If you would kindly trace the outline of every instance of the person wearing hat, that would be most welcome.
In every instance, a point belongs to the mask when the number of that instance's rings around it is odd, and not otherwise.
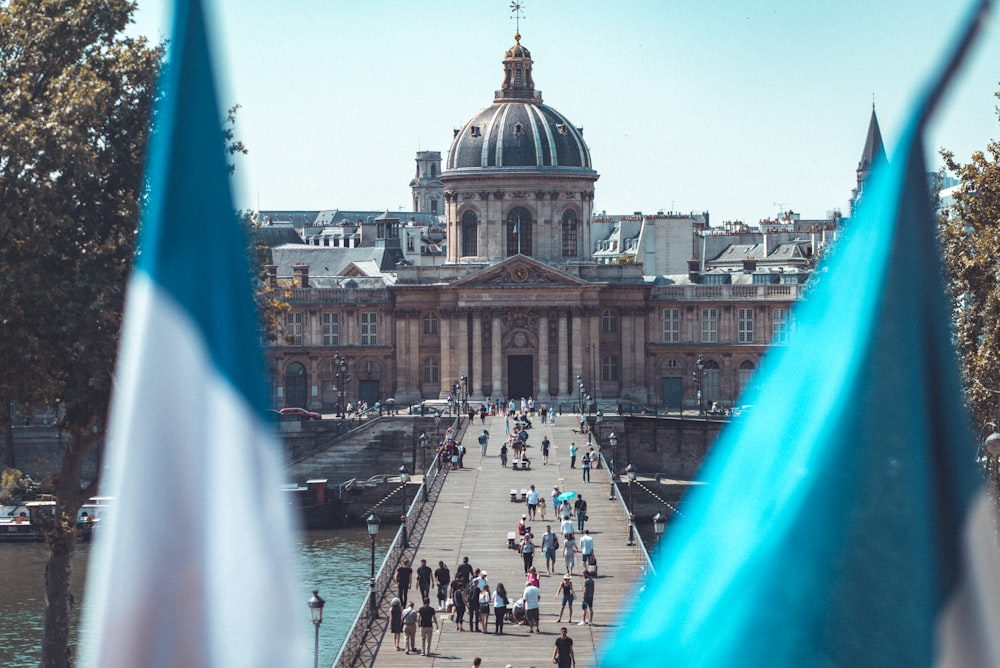
[[[523,559],[524,567],[524,572],[527,574],[533,563],[533,559],[535,547],[532,541],[532,534],[529,532],[523,536],[519,549]]]
[[[519,521],[517,527],[517,531],[519,536],[523,536],[527,531],[526,522],[528,517],[525,513]]]
[[[554,598],[562,598],[561,606],[557,622],[562,622],[562,615],[568,604],[569,610],[569,614],[568,623],[572,623],[573,605],[574,596],[573,585],[571,575],[567,572],[561,582]]]

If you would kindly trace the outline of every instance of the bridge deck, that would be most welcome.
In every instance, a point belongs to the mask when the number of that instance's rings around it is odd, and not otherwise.
[[[595,553],[598,559],[593,626],[581,626],[582,564],[578,554],[574,580],[573,624],[564,615],[562,624],[556,622],[561,602],[554,598],[565,569],[560,546],[556,573],[546,575],[544,556],[539,548],[533,560],[541,579],[540,634],[529,634],[527,626],[505,625],[504,635],[494,635],[492,614],[489,634],[456,630],[447,612],[438,612],[439,633],[435,633],[431,656],[408,655],[395,649],[388,630],[381,639],[373,665],[381,667],[410,666],[470,666],[474,657],[482,657],[484,667],[511,665],[518,667],[550,665],[553,648],[561,626],[566,625],[572,638],[578,667],[598,666],[598,652],[621,623],[623,609],[644,567],[641,550],[627,545],[628,530],[618,506],[619,501],[609,501],[610,477],[606,468],[592,470],[592,482],[584,484],[579,461],[586,449],[586,437],[572,431],[578,427],[579,415],[558,415],[555,428],[535,418],[529,441],[530,472],[500,467],[499,448],[505,438],[504,417],[487,417],[485,426],[477,418],[464,437],[466,447],[465,468],[450,472],[420,543],[406,551],[415,568],[423,558],[434,569],[440,559],[454,572],[463,557],[468,556],[473,567],[487,570],[490,584],[504,583],[512,604],[520,596],[526,580],[521,555],[507,547],[507,537],[526,510],[524,504],[510,502],[510,489],[526,489],[533,483],[549,504],[553,486],[579,492],[588,502],[588,528],[595,539]],[[558,533],[554,509],[546,507],[546,519],[529,523],[538,543],[547,523]],[[486,457],[481,456],[477,437],[484,427],[490,431],[491,439]],[[548,465],[542,464],[540,443],[546,433],[552,443]],[[580,446],[575,470],[570,467],[569,447],[571,440]],[[419,608],[419,594],[415,584],[409,595]],[[438,607],[432,583],[431,604]]]

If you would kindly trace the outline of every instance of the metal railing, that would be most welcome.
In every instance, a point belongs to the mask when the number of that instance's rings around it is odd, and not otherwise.
[[[615,492],[615,498],[612,502],[614,503],[620,519],[627,531],[631,522],[635,540],[632,546],[640,563],[640,569],[644,578],[655,574],[655,569],[652,560],[640,535],[634,524],[635,517],[630,513],[627,505],[623,486],[619,480],[614,480]],[[602,453],[600,458],[605,460],[604,465],[610,476],[614,475]]]
[[[434,506],[441,493],[448,471],[440,466],[440,459],[436,456],[425,472],[423,480],[406,512],[407,548],[402,539],[403,525],[399,529],[374,577],[375,606],[379,615],[372,619],[370,594],[366,596],[338,653],[331,666],[335,668],[348,668],[371,665],[377,653],[379,644],[389,624],[388,601],[392,598],[390,589],[395,568],[405,558],[412,559],[429,523]],[[452,425],[457,429],[461,422],[458,418]]]

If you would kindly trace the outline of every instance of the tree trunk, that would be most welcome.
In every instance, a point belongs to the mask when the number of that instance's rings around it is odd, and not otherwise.
[[[97,480],[91,481],[87,488],[81,490],[83,463],[87,453],[100,439],[92,429],[70,430],[59,476],[53,483],[57,498],[55,515],[44,522],[43,529],[50,553],[45,570],[45,606],[42,645],[42,668],[70,668],[73,663],[73,653],[69,645],[69,630],[71,610],[75,603],[70,587],[77,536],[76,531],[77,514],[82,504],[96,490]]]

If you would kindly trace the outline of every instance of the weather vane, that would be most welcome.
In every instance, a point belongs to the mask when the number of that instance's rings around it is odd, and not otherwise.
[[[519,22],[522,17],[523,19],[523,12],[524,2],[519,2],[515,0],[511,2],[511,12],[515,15],[511,18],[515,18],[516,22],[516,33],[519,37],[520,34],[519,27]]]

